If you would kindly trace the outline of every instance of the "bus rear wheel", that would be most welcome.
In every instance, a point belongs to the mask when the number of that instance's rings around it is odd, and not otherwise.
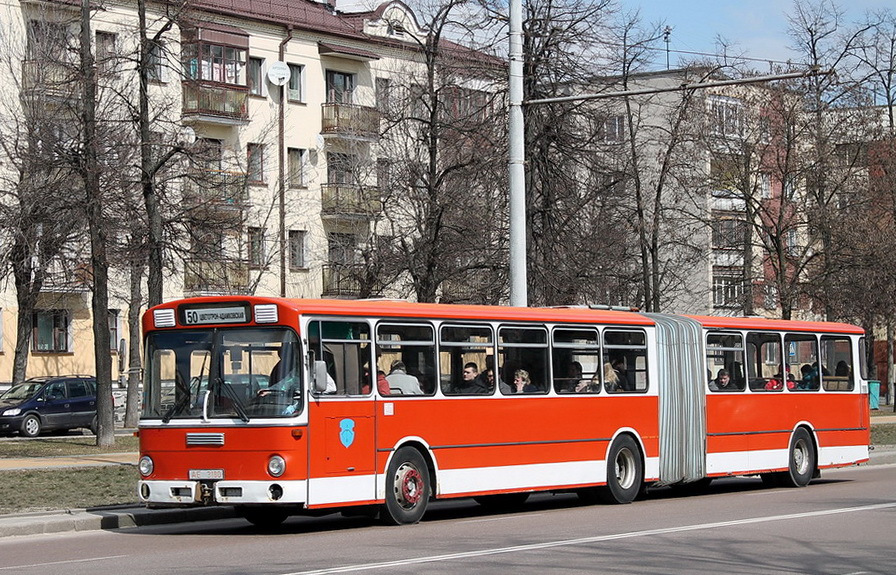
[[[388,466],[384,509],[385,513],[381,514],[384,522],[395,525],[418,523],[425,512],[431,493],[430,479],[428,467],[421,453],[412,447],[402,447],[395,454]]]
[[[815,472],[816,464],[816,454],[814,444],[808,431],[801,427],[796,430],[791,439],[789,451],[789,470],[781,475],[784,485],[795,487],[804,487],[809,484]]]
[[[640,449],[636,441],[630,435],[624,435],[617,438],[613,443],[609,451],[607,461],[607,485],[601,492],[602,498],[605,502],[616,504],[627,504],[635,500],[642,487],[644,475]]]

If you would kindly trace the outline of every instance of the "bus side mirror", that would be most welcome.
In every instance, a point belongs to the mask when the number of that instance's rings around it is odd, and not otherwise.
[[[326,362],[322,361],[314,361],[313,366],[313,385],[314,391],[321,393],[325,392],[327,388],[327,380],[328,376]]]

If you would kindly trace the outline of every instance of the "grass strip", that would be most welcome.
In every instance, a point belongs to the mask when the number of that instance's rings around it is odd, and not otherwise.
[[[0,458],[50,457],[55,456],[82,455],[91,455],[109,453],[136,452],[138,448],[138,438],[130,435],[126,436],[116,436],[114,445],[106,447],[97,447],[95,436],[52,437],[42,437],[31,439],[0,441]]]
[[[138,500],[136,489],[139,474],[135,467],[130,465],[96,467],[6,471],[0,472],[0,514],[83,508],[123,504],[136,504]]]

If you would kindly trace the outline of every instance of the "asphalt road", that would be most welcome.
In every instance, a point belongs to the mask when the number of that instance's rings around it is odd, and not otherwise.
[[[261,533],[239,518],[117,530],[7,538],[0,540],[0,573],[116,575],[133,571],[146,575],[166,573],[217,574],[404,573],[533,573],[707,574],[804,573],[824,575],[893,574],[896,559],[891,534],[896,517],[896,465],[875,465],[827,472],[806,489],[765,489],[757,478],[717,479],[705,494],[687,496],[670,489],[655,490],[630,506],[581,506],[573,495],[535,496],[518,513],[490,513],[469,500],[436,503],[420,525],[384,528],[368,520],[334,515],[321,518],[291,518],[277,532]]]

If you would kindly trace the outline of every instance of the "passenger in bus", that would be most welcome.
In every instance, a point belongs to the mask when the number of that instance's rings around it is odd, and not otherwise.
[[[488,368],[484,371],[485,379],[484,377],[485,382],[489,389],[494,389],[495,383],[495,370],[492,368]],[[498,388],[502,394],[509,394],[513,393],[512,389],[507,383],[500,379],[498,381]]]
[[[568,375],[570,390],[579,393],[595,393],[599,391],[600,387],[597,373],[590,379],[585,379],[581,363],[577,361],[570,362],[568,370]]]
[[[514,375],[514,387],[515,393],[537,393],[541,390],[536,385],[531,382],[528,371],[524,370],[517,370]]]
[[[634,391],[633,383],[629,381],[626,367],[625,366],[625,361],[623,357],[617,357],[611,360],[611,365],[616,376],[616,391]]]
[[[396,360],[391,363],[390,373],[386,378],[391,391],[397,391],[404,395],[422,395],[422,390],[416,377],[407,374],[405,365],[401,360]]]
[[[382,370],[377,370],[377,389],[381,395],[389,395],[391,392],[388,380],[387,380],[385,372]]]
[[[812,365],[804,364],[801,368],[801,379],[798,385],[798,389],[805,390],[811,390],[818,389],[819,378],[817,370]]]
[[[606,362],[603,366],[603,374],[604,386],[607,392],[611,393],[619,391],[619,377],[611,362]]]
[[[483,380],[479,376],[478,365],[474,362],[467,362],[464,366],[462,374],[462,380],[453,386],[452,392],[458,394],[487,394],[491,391]]]
[[[729,372],[723,368],[719,370],[715,379],[709,382],[709,389],[712,391],[735,391],[736,389],[731,380]]]
[[[835,376],[840,377],[849,377],[849,366],[845,360],[839,360],[835,367]]]

